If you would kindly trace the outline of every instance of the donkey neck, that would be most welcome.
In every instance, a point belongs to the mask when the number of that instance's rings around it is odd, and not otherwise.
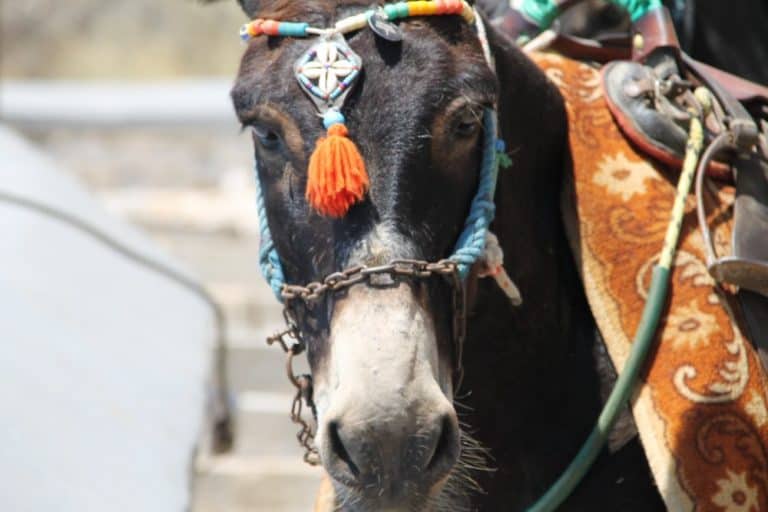
[[[593,361],[594,324],[582,292],[562,226],[559,204],[561,178],[569,163],[566,132],[567,122],[562,97],[538,68],[517,50],[510,49],[490,34],[495,54],[501,94],[499,113],[501,133],[508,144],[513,162],[512,168],[501,172],[496,198],[497,212],[493,230],[498,236],[505,255],[505,265],[522,292],[523,305],[513,309],[506,297],[487,280],[480,282],[475,307],[470,318],[464,364],[466,375],[464,390],[470,396],[458,400],[471,408],[465,420],[477,431],[476,435],[490,450],[499,471],[481,479],[489,494],[505,496],[511,502],[528,502],[547,486],[579,447],[600,407],[599,382]]]

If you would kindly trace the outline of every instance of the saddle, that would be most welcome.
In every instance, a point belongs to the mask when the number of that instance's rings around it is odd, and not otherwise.
[[[699,224],[706,247],[708,271],[718,283],[738,287],[738,296],[754,341],[759,350],[764,366],[768,367],[768,275],[768,88],[748,81],[695,60],[682,51],[669,12],[663,7],[649,12],[634,22],[632,37],[589,40],[558,33],[550,34],[549,48],[568,57],[602,63],[602,86],[609,109],[626,138],[644,153],[668,166],[679,169],[685,153],[693,88],[705,85],[715,96],[714,112],[705,120],[706,136],[709,146],[699,165],[696,190]],[[734,225],[730,254],[718,255],[708,225],[703,196],[705,179],[735,181]],[[521,34],[534,33],[534,26],[518,10],[510,9],[491,22],[503,33],[515,41]],[[557,2],[564,9],[577,2],[573,0]]]

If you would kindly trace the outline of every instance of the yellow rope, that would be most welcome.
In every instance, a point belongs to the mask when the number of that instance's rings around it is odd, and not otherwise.
[[[658,265],[667,269],[671,268],[683,220],[686,200],[692,184],[703,145],[704,135],[702,121],[710,111],[712,104],[710,93],[704,87],[698,87],[694,94],[701,107],[701,112],[691,109],[691,120],[688,140],[686,146],[686,152],[681,175],[678,182],[676,194],[672,211],[672,219],[668,226],[663,247]]]

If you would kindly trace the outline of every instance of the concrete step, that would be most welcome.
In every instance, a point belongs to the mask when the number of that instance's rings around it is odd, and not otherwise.
[[[153,230],[159,230],[218,235],[259,236],[259,227],[252,176],[242,176],[247,182],[237,183],[235,187],[189,187],[163,188],[139,186],[102,190],[99,195],[109,210]],[[240,172],[223,178],[240,178]]]
[[[304,449],[300,447],[296,437],[299,427],[290,420],[290,410],[294,395],[291,390],[281,393],[258,391],[251,391],[239,393],[236,398],[235,429],[236,436],[233,450],[236,455],[254,457],[291,456],[301,459],[304,454]],[[305,409],[304,419],[311,422],[311,413]]]
[[[244,285],[262,284],[263,281],[258,263],[259,251],[259,241],[257,235],[244,235],[232,233],[221,233],[200,231],[164,229],[140,224],[161,245],[169,251],[184,257],[191,267],[195,268],[201,278],[208,282],[237,283]],[[271,292],[264,282],[262,287],[254,288],[252,292],[259,296],[270,297]]]
[[[257,457],[245,457],[234,455],[202,457],[196,462],[196,470],[193,492],[192,512],[307,512],[312,510],[314,500],[319,487],[322,473],[320,469],[308,466],[298,457],[291,456]]]
[[[187,130],[158,128],[150,130],[140,128],[108,130],[98,128],[73,130],[64,128],[56,128],[40,132],[27,132],[59,163],[85,181],[92,190],[110,195],[114,191],[144,187],[148,189],[190,187],[220,187],[231,182],[229,175],[239,174],[244,185],[253,189],[252,141],[249,133],[239,134],[234,122],[230,133],[207,129]],[[253,206],[253,196],[244,200]]]
[[[259,280],[244,284],[236,283],[208,282],[207,287],[226,312],[229,325],[242,325],[252,329],[261,329],[266,325],[269,329],[269,335],[283,327],[283,317],[282,306],[273,295],[271,291],[260,277]],[[255,340],[260,344],[265,340],[264,336]]]
[[[228,386],[232,393],[239,393],[243,391],[254,390],[272,392],[293,393],[293,389],[287,377],[286,365],[287,357],[279,345],[268,346],[265,341],[267,336],[275,333],[283,326],[274,323],[272,327],[255,329],[233,327],[230,331],[226,362]],[[294,374],[310,373],[305,354],[294,358]]]
[[[258,263],[258,239],[254,236],[245,236],[150,229],[149,234],[164,248],[184,261],[188,267],[193,268],[217,300],[225,309],[230,325],[242,324],[250,327],[279,325],[282,321],[282,307],[261,275]]]
[[[227,310],[230,322],[243,322],[258,326],[271,321],[272,317],[281,318],[281,307],[261,275],[258,262],[259,252],[259,239],[252,171],[239,168],[222,173],[216,186],[159,187],[140,184],[100,189],[99,195],[111,211],[140,225],[164,248],[181,259],[192,268]]]
[[[226,361],[227,382],[230,393],[239,393],[250,390],[257,390],[269,392],[292,393],[292,387],[286,375],[286,356],[280,347],[275,346],[260,348],[248,346],[230,344],[227,349]]]

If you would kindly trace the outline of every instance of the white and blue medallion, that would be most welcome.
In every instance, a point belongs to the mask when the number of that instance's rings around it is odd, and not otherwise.
[[[362,69],[362,60],[349,46],[343,36],[337,34],[330,37],[321,39],[299,58],[294,67],[295,76],[302,88],[315,103],[322,116],[329,110],[340,111],[347,94],[354,84]]]

